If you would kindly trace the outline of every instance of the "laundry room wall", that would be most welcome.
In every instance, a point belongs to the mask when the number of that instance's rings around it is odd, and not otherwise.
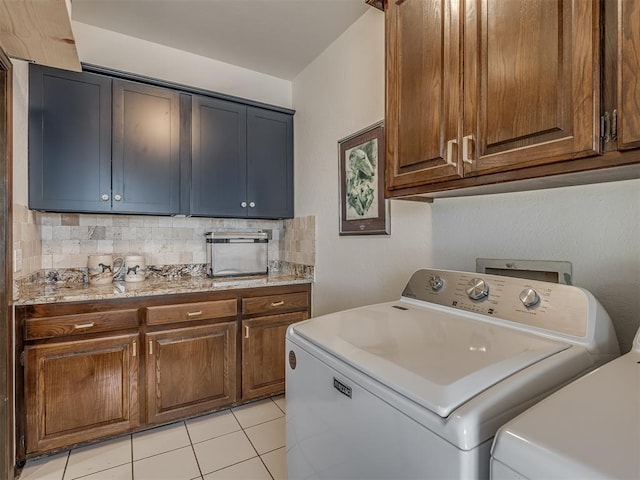
[[[631,348],[633,337],[640,324],[640,211],[640,180],[625,181],[525,192],[445,199],[439,199],[431,206],[429,246],[434,267],[474,271],[476,257],[570,261],[572,263],[573,283],[590,291],[603,305],[612,318],[622,350],[627,351]]]
[[[391,202],[391,235],[339,237],[339,191],[338,140],[362,129],[384,118],[384,14],[372,8],[368,11],[293,80],[293,103],[296,110],[295,123],[295,200],[296,216],[316,215],[316,281],[313,287],[313,314],[318,315],[356,306],[399,298],[402,288],[415,269],[431,265],[429,242],[429,209],[427,204],[402,201]]]

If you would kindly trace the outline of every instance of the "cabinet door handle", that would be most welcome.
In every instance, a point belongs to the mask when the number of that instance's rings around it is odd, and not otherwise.
[[[202,315],[203,312],[201,311],[195,311],[191,312],[188,312],[187,315],[188,317],[192,317]]]
[[[75,324],[73,329],[78,330],[92,328],[95,324],[95,322],[89,322],[91,323],[79,324]]]
[[[137,343],[135,340],[132,345],[132,357],[136,357],[137,355]]]
[[[473,135],[468,135],[463,137],[463,146],[462,144],[463,152],[462,159],[464,163],[472,164],[473,162],[471,158],[470,157],[470,142],[474,141],[474,139]]]
[[[256,202],[250,202],[249,205],[250,208],[254,208],[256,204],[254,203]]]
[[[153,355],[153,340],[149,340],[149,355]]]
[[[104,201],[108,201],[109,199],[109,195],[107,194],[102,194],[101,196],[101,200]]]
[[[447,142],[446,162],[447,164],[452,166],[456,166],[456,162],[453,158],[453,146],[458,144],[456,139],[452,139]]]
[[[122,200],[122,196],[118,194],[114,195],[114,200],[116,201],[120,201]]]
[[[247,325],[245,325],[245,334],[244,338],[249,338],[249,326]]]
[[[279,300],[281,301],[273,302],[271,303],[271,307],[276,307],[284,305],[285,302],[283,300]]]
[[[245,201],[241,202],[241,206],[242,208],[246,208],[247,206],[247,202],[243,202]]]

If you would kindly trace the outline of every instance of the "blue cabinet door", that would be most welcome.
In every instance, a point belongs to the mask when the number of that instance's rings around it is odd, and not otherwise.
[[[220,217],[247,217],[247,189],[246,178],[247,174],[246,125],[246,106],[232,102],[201,96],[193,96],[192,105],[192,159],[191,214],[199,216]]]
[[[293,115],[264,109],[249,107],[247,115],[247,186],[249,210],[247,215],[252,218],[293,218]]]
[[[30,65],[29,108],[29,208],[36,210],[83,212],[110,212],[111,205],[111,79],[97,74],[72,72]]]
[[[180,214],[180,100],[179,91],[123,80],[113,79],[113,125],[112,190],[113,194],[112,211],[117,213]]]

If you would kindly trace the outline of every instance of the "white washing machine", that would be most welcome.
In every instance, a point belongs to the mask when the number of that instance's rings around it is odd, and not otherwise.
[[[288,479],[342,479],[489,478],[490,445],[499,427],[553,391],[598,366],[618,356],[618,344],[608,315],[590,293],[577,287],[516,278],[437,270],[418,270],[412,277],[398,300],[317,317],[294,325],[287,330],[286,412]]]
[[[493,479],[640,479],[640,329],[635,338],[632,351],[588,374],[555,393],[501,428],[495,438],[491,463],[491,473]]]

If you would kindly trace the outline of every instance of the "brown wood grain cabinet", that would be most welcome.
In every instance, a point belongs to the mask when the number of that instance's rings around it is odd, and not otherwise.
[[[16,388],[18,401],[16,405],[18,461],[44,453],[201,414],[284,391],[284,356],[286,327],[292,323],[309,318],[311,285],[299,284],[185,294],[21,306],[16,306],[17,360]]]
[[[236,321],[206,326],[180,328],[149,333],[145,335],[147,396],[147,422],[152,423],[165,422],[209,411],[234,403],[236,399]]]
[[[309,317],[307,311],[284,314],[263,316],[242,321],[242,399],[249,399],[284,392],[285,376],[285,334],[289,325],[305,320]]]
[[[139,422],[138,391],[138,334],[129,334],[102,338],[26,346],[24,364],[26,412],[26,453],[34,453],[50,450],[105,436],[126,432],[138,426]]]
[[[638,20],[640,0],[606,0],[602,1],[564,0],[405,0],[386,2],[386,194],[391,197],[400,197],[508,182],[638,163],[638,158],[602,154],[610,149],[640,148],[640,87],[638,83],[640,28]],[[605,128],[617,128],[617,143],[615,147],[604,146]],[[640,173],[639,169],[630,170],[632,178]]]

